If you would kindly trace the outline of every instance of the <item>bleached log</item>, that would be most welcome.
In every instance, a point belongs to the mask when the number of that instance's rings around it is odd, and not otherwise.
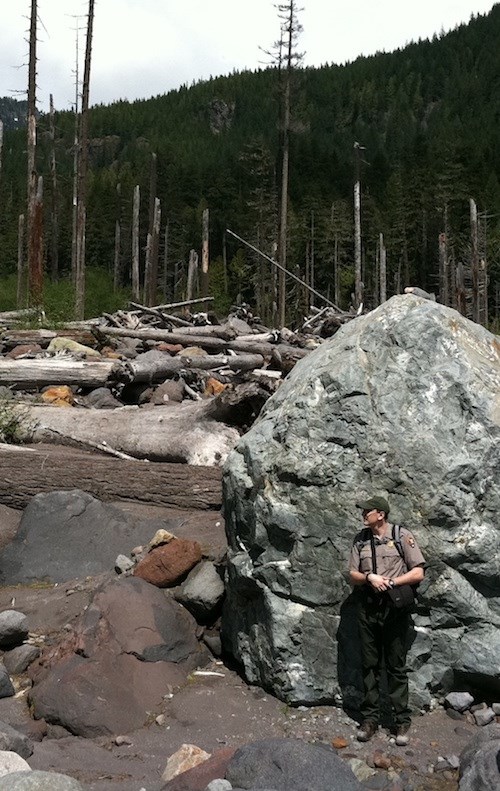
[[[104,442],[116,450],[136,458],[146,458],[154,461],[187,463],[198,466],[217,466],[223,462],[240,437],[238,430],[213,419],[214,410],[208,415],[209,402],[205,401],[147,408],[125,407],[112,410],[84,409],[63,409],[47,406],[32,406],[19,408],[20,424],[20,439],[27,442],[44,442],[73,445],[90,442],[96,444]]]
[[[185,464],[158,463],[150,464],[135,460],[128,461],[66,447],[62,449],[53,445],[19,446],[1,444],[0,449],[0,504],[19,509],[24,508],[35,494],[60,490],[81,489],[104,501],[123,500],[187,509],[218,510],[221,505],[221,469],[217,467],[189,466]]]
[[[12,386],[16,389],[32,390],[47,385],[57,385],[80,386],[88,388],[94,388],[105,385],[112,377],[113,372],[120,368],[120,363],[115,360],[79,360],[55,357],[43,359],[23,359],[13,360],[5,358],[0,358],[0,385]]]

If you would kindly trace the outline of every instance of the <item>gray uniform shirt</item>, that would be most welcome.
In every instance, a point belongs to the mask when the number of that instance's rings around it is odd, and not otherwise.
[[[381,539],[374,537],[377,568],[377,573],[382,576],[391,579],[398,577],[415,567],[425,565],[425,560],[411,531],[403,527],[400,528],[400,538],[404,559],[402,558],[392,537],[392,525],[388,525],[387,535]],[[349,564],[349,570],[359,571],[366,574],[373,571],[372,565],[371,532],[370,528],[366,528],[355,536],[351,552]]]

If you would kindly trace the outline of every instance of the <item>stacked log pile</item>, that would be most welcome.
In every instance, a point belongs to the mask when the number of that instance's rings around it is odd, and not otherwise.
[[[264,404],[293,366],[353,314],[332,315],[331,309],[319,311],[306,320],[300,332],[265,328],[246,305],[235,308],[222,323],[210,312],[188,313],[186,303],[148,308],[132,303],[129,310],[84,322],[76,322],[59,329],[17,329],[14,317],[4,317],[0,363],[0,442],[44,443],[44,460],[51,458],[50,443],[70,445],[101,456],[99,493],[102,497],[102,455],[108,456],[107,463],[149,461],[165,464],[181,463],[204,467],[220,467],[240,436],[251,426]],[[12,465],[13,455],[0,453],[0,466]],[[64,477],[60,462],[47,465]],[[108,467],[108,478],[116,480],[116,468]],[[38,464],[39,456],[29,455],[26,462]],[[68,482],[76,479],[75,471],[68,472]],[[142,464],[138,476],[148,476]],[[5,469],[3,477],[13,483]]]

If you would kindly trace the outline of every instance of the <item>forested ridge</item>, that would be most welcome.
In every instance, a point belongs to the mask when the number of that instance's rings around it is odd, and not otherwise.
[[[340,66],[297,69],[292,100],[292,130],[290,138],[289,227],[288,268],[308,280],[320,291],[334,299],[333,267],[336,260],[340,279],[337,295],[343,308],[348,306],[353,285],[353,183],[355,176],[354,142],[362,145],[361,183],[363,270],[366,304],[377,304],[377,246],[382,233],[387,250],[388,296],[410,284],[438,292],[439,234],[446,233],[450,260],[468,265],[470,257],[469,198],[475,198],[480,214],[480,255],[487,258],[490,280],[490,318],[495,318],[500,278],[500,4],[487,15],[477,17],[447,34]],[[276,67],[211,79],[147,100],[93,107],[90,114],[91,160],[87,215],[86,255],[89,267],[113,269],[116,220],[121,222],[120,262],[123,286],[129,284],[133,190],[138,183],[141,193],[141,248],[145,246],[149,214],[150,166],[152,154],[157,156],[156,194],[162,203],[161,270],[164,262],[164,225],[168,221],[167,274],[160,273],[159,290],[166,299],[183,295],[190,249],[201,249],[201,212],[210,209],[211,290],[221,311],[239,298],[264,309],[262,289],[269,276],[269,265],[228,236],[223,264],[223,230],[229,228],[271,256],[277,233],[280,128],[279,75]],[[24,210],[26,185],[26,143],[24,130],[5,130],[0,182],[0,276],[16,271],[18,215]],[[68,275],[71,263],[71,220],[74,114],[56,113],[60,276]],[[37,168],[45,178],[45,239],[47,268],[50,272],[50,199],[48,117],[39,118]],[[288,310],[298,315],[306,309],[304,294],[291,284]]]

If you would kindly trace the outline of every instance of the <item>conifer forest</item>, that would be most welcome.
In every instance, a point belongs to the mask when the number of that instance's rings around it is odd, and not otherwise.
[[[248,303],[268,326],[297,325],[321,299],[300,283],[299,279],[344,311],[362,302],[366,310],[410,285],[419,287],[498,332],[500,296],[500,4],[487,15],[475,17],[449,33],[340,66],[304,67],[300,59],[300,29],[297,19],[281,28],[289,38],[289,56],[264,68],[213,78],[146,100],[89,106],[86,150],[85,253],[87,280],[84,315],[125,306],[130,297],[149,306],[210,294],[219,314],[239,303]],[[36,170],[44,195],[40,198],[41,290],[36,295],[18,274],[27,271],[28,246],[20,217],[27,212],[27,103],[0,98],[3,139],[0,149],[0,309],[7,310],[41,301],[45,306],[56,283],[68,306],[57,315],[74,317],[74,227],[75,153],[82,155],[82,141],[76,142],[80,114],[66,110],[36,114]],[[296,279],[284,275],[272,262],[279,261]],[[356,188],[359,202],[359,241],[356,232]]]

